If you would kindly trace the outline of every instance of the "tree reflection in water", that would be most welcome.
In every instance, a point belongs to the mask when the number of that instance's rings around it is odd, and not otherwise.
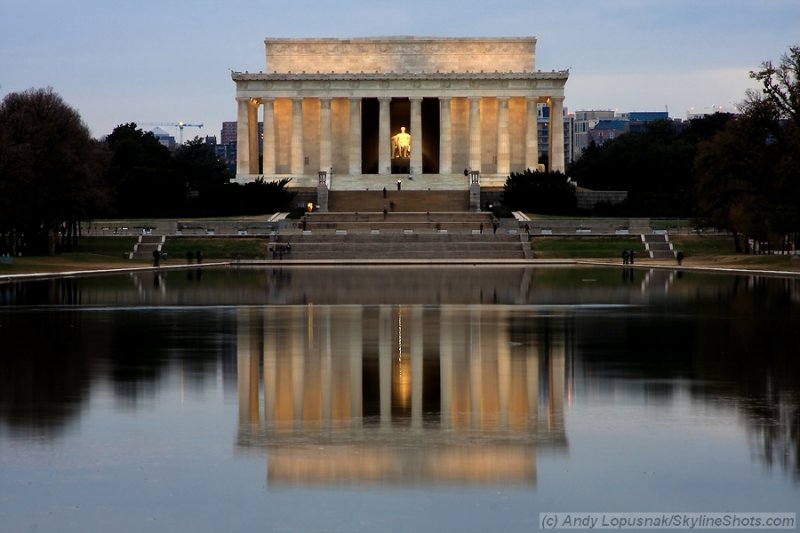
[[[259,447],[295,438],[299,419],[302,438],[323,439],[326,419],[333,430],[346,420],[345,442],[377,438],[381,430],[422,431],[437,450],[443,435],[452,435],[467,447],[476,427],[513,448],[519,438],[526,448],[567,447],[561,400],[590,383],[641,389],[646,396],[664,401],[687,386],[693,402],[737,408],[760,461],[800,479],[800,369],[795,347],[800,289],[799,280],[636,271],[622,280],[617,269],[284,269],[241,269],[204,270],[202,276],[164,270],[157,285],[145,274],[0,284],[0,332],[4,341],[0,363],[0,422],[14,434],[36,433],[56,439],[75,422],[97,388],[108,383],[121,406],[133,411],[168,384],[164,378],[177,367],[200,387],[219,376],[243,390],[243,361],[251,366],[258,393],[240,410],[239,445]],[[260,355],[276,341],[275,358],[242,359],[244,342]],[[278,389],[285,387],[270,405],[267,391]],[[325,364],[336,379],[325,385]],[[552,379],[563,370],[562,386]],[[293,430],[285,433],[282,415]],[[335,384],[347,392],[334,396]]]

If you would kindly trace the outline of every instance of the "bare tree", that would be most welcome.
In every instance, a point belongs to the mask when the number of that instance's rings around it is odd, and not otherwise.
[[[782,118],[790,118],[796,126],[800,126],[800,44],[790,47],[789,52],[782,55],[780,63],[776,66],[770,61],[762,62],[760,71],[750,71],[750,77],[762,83],[763,96],[775,106]],[[748,102],[758,95],[752,91],[748,91]]]

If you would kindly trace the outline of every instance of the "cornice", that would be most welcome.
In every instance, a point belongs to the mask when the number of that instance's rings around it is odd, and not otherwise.
[[[457,72],[443,73],[439,72],[429,73],[364,73],[339,73],[333,72],[325,73],[321,72],[311,73],[304,72],[294,73],[256,73],[231,71],[231,77],[233,81],[387,81],[450,80],[566,80],[569,75],[569,69],[557,71],[543,72]]]

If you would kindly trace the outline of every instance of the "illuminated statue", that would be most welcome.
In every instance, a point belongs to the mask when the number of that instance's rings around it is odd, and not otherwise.
[[[392,158],[408,158],[410,155],[411,135],[405,132],[405,127],[401,127],[401,131],[392,137]]]

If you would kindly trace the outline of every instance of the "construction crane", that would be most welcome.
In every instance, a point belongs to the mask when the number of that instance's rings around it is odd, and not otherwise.
[[[146,126],[156,126],[173,127],[178,128],[179,132],[179,144],[182,145],[183,143],[183,129],[186,127],[193,127],[202,128],[204,124],[190,124],[182,121],[175,123],[142,123],[139,125]]]

